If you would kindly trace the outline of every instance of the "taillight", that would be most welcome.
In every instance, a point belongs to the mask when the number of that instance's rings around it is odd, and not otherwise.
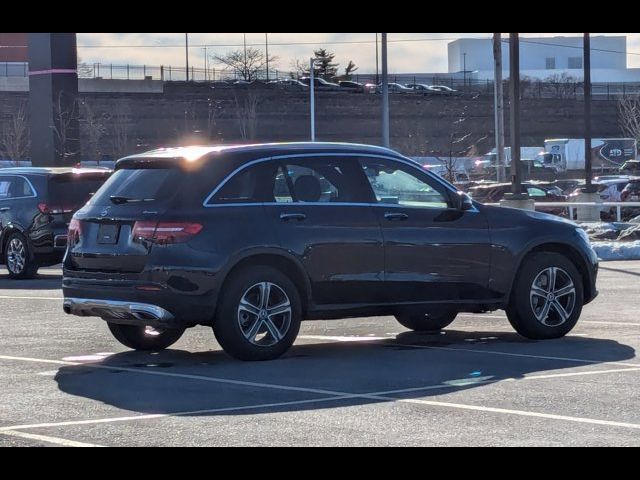
[[[81,222],[73,217],[69,223],[68,232],[68,237],[67,242],[71,245],[75,245],[79,241],[82,230]]]
[[[203,227],[201,224],[188,222],[156,222],[140,221],[135,223],[132,232],[134,240],[145,240],[153,243],[162,244],[171,244],[187,242],[201,231]]]
[[[38,209],[41,213],[46,214],[56,214],[73,213],[73,209],[69,207],[59,206],[50,206],[45,203],[38,203]]]

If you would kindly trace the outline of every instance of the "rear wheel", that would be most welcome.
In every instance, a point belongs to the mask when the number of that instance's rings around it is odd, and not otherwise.
[[[147,326],[127,325],[108,322],[109,329],[115,338],[122,344],[134,350],[151,351],[162,350],[172,345],[180,339],[186,329],[157,329]]]
[[[562,337],[572,330],[579,318],[583,304],[583,289],[582,278],[577,269],[571,261],[560,253],[540,252],[530,256],[524,261],[515,284],[511,300],[507,310],[507,316],[511,324],[518,333],[530,339],[549,339]]]
[[[28,243],[25,237],[18,232],[14,232],[9,237],[5,246],[4,259],[10,278],[15,279],[32,279],[37,275],[38,265],[30,251]]]
[[[288,277],[278,270],[268,266],[257,266],[243,269],[237,272],[225,283],[213,328],[217,341],[228,354],[238,359],[247,361],[275,359],[285,353],[293,343],[299,331],[301,319],[301,303],[298,290]]]
[[[450,325],[455,319],[457,315],[456,311],[447,310],[443,311],[426,313],[403,313],[395,315],[395,317],[401,325],[411,330],[420,332],[425,331],[438,331]]]

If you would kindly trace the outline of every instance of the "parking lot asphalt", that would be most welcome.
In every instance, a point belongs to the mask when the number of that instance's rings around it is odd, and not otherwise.
[[[572,445],[607,445],[640,446],[640,360],[636,352],[640,347],[640,261],[601,262],[598,298],[584,309],[578,325],[566,338],[549,341],[529,341],[514,333],[503,312],[461,315],[448,329],[434,335],[409,332],[390,316],[303,323],[298,340],[283,358],[270,362],[244,363],[232,359],[222,352],[209,328],[192,328],[169,350],[155,354],[129,351],[112,338],[103,320],[69,316],[62,312],[61,273],[57,268],[43,269],[37,280],[13,281],[0,273],[0,446],[221,446],[342,445],[347,446]]]

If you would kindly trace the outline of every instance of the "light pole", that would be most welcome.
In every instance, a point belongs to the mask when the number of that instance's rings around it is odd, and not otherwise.
[[[466,53],[467,52],[463,53],[463,88],[466,89]]]
[[[208,63],[207,50],[207,46],[205,45],[206,46],[202,47],[204,51],[204,61],[205,77],[205,81],[208,81]]]
[[[388,75],[387,52],[387,33],[382,33],[381,40],[382,80],[382,134],[383,146],[389,148],[390,144],[389,119],[389,108],[388,85]]]
[[[315,143],[315,110],[314,77],[314,65],[316,59],[312,57],[310,60],[310,115],[311,141]]]
[[[186,65],[186,80],[188,83],[189,79],[189,60],[188,33],[185,33],[185,45]]]
[[[376,74],[375,79],[376,89],[379,82],[379,69],[378,50],[379,50],[378,45],[378,33],[376,33],[376,53],[375,57],[376,61]]]
[[[266,81],[268,84],[269,80],[269,62],[268,43],[268,33],[265,33],[265,47],[266,67]]]

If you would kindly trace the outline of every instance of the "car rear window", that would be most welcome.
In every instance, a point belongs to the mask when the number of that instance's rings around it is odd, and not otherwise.
[[[120,197],[127,199],[149,202],[163,202],[168,200],[179,191],[184,172],[176,168],[144,168],[140,169],[120,169],[115,172],[91,200],[90,204],[99,206],[114,205],[110,197]]]
[[[56,175],[49,178],[49,200],[53,203],[71,207],[75,209],[84,205],[100,188],[104,183],[109,174],[92,175],[86,174],[74,174],[72,175]]]

